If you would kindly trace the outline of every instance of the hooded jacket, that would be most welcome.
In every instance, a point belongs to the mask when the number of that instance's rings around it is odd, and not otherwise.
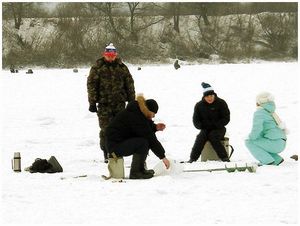
[[[109,125],[106,130],[106,136],[107,144],[110,148],[128,139],[136,137],[141,137],[145,138],[148,142],[150,148],[157,157],[161,159],[165,158],[165,151],[162,145],[157,139],[155,134],[156,130],[156,124],[151,120],[147,118],[147,114],[151,114],[145,103],[145,98],[139,96],[136,101],[129,102],[125,109],[116,115],[116,116]]]
[[[275,111],[275,103],[272,101],[269,102],[261,104],[260,105],[255,112],[253,118],[253,124],[251,132],[249,135],[249,139],[251,140],[255,140],[260,138],[277,139],[286,139],[286,136],[284,131],[278,127],[272,115]]]
[[[203,96],[202,100],[197,103],[196,104],[194,108],[193,121],[194,126],[198,129],[203,130],[211,130],[225,128],[225,126],[229,123],[230,119],[230,112],[228,108],[227,104],[224,100],[220,98],[215,94],[215,98],[214,103],[210,104],[205,101]]]

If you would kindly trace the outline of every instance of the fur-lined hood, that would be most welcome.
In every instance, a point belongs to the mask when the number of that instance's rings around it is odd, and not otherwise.
[[[142,112],[145,117],[149,119],[150,118],[156,113],[151,112],[146,105],[146,101],[143,95],[144,94],[138,94],[136,97],[136,101],[132,102],[131,102],[127,105],[127,109],[130,111],[136,111],[138,109]]]
[[[152,118],[155,113],[154,113],[148,109],[148,107],[146,105],[146,101],[143,95],[142,94],[138,94],[136,97],[136,102],[137,100],[140,109],[143,114],[144,114],[146,118]]]

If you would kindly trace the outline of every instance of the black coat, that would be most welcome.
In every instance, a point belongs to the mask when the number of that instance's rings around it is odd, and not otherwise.
[[[210,130],[226,128],[224,127],[229,123],[230,119],[230,112],[228,108],[227,104],[224,100],[220,98],[215,94],[215,101],[211,104],[207,103],[202,97],[202,100],[195,105],[193,117],[193,123],[196,128],[202,130]]]
[[[141,137],[145,138],[148,142],[150,148],[157,157],[161,159],[165,157],[165,151],[162,145],[157,139],[155,134],[156,130],[156,126],[152,120],[147,119],[140,109],[137,101],[132,101],[127,105],[126,109],[118,113],[108,126],[106,130],[106,141],[108,146],[112,147],[128,139],[136,137]]]

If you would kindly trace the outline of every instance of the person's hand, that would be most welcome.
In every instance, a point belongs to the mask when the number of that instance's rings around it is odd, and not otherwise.
[[[283,122],[282,122],[277,126],[285,132],[285,134],[289,134],[289,130],[287,128],[285,123]]]
[[[280,129],[285,130],[286,128],[286,126],[284,122],[281,122],[278,126]]]
[[[97,108],[96,105],[90,105],[89,107],[89,111],[93,113],[97,112]]]
[[[166,167],[166,169],[169,169],[170,165],[170,162],[166,157],[162,159],[163,162]]]
[[[166,125],[163,123],[157,123],[156,126],[157,131],[162,131],[165,129]]]

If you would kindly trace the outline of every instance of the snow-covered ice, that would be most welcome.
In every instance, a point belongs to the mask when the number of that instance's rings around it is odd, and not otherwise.
[[[227,134],[230,138],[230,143],[236,149],[231,160],[239,164],[256,162],[244,145],[244,140],[250,131],[255,104],[255,95],[261,91],[268,91],[274,94],[278,113],[290,131],[286,149],[282,154],[285,160],[282,165],[259,167],[256,173],[242,172],[227,173],[226,171],[214,172],[180,173],[167,174],[147,180],[126,180],[122,183],[102,180],[101,175],[108,174],[107,165],[102,162],[103,153],[99,151],[98,125],[97,116],[88,111],[86,80],[89,68],[79,69],[79,73],[73,73],[71,69],[34,69],[34,74],[29,75],[22,71],[17,74],[12,74],[8,71],[2,71],[0,79],[1,99],[1,193],[2,223],[25,224],[31,225],[40,223],[55,224],[92,224],[111,225],[159,224],[175,225],[224,224],[294,224],[299,223],[298,214],[298,163],[289,157],[298,153],[299,128],[298,63],[271,62],[259,62],[250,64],[196,65],[184,65],[178,70],[174,70],[173,65],[145,65],[138,71],[136,65],[128,65],[134,78],[137,93],[144,93],[145,97],[157,99],[160,108],[155,120],[167,124],[165,131],[156,133],[165,148],[168,157],[176,161],[188,160],[191,148],[198,131],[193,127],[192,118],[194,105],[202,96],[201,82],[204,81],[212,85],[216,93],[228,103],[231,113],[231,121],[227,127]],[[53,154],[64,168],[64,173],[50,174],[31,174],[23,170],[37,158],[49,159]],[[22,158],[22,173],[16,173],[11,170],[11,161],[14,152],[20,152]],[[197,163],[189,164],[188,168],[215,167],[225,164],[216,162]],[[147,160],[150,169],[160,163],[157,157],[151,152]],[[125,157],[125,172],[128,177],[131,158]],[[87,177],[72,178],[80,175],[87,175]]]

